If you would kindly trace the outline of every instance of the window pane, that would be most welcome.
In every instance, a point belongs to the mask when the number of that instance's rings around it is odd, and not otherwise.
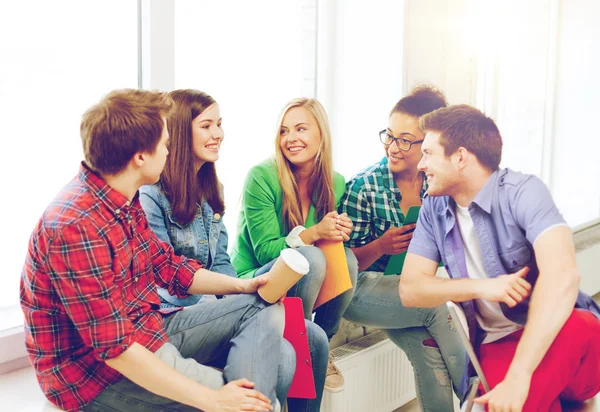
[[[0,214],[4,216],[0,245],[2,268],[0,272],[0,307],[18,303],[18,285],[30,234],[46,206],[58,192],[77,172],[82,155],[79,126],[81,116],[86,109],[103,95],[114,88],[137,88],[137,2],[116,0],[74,1],[13,1],[0,3],[0,112],[3,116],[4,154],[0,169],[3,179],[2,200],[0,204]]]
[[[314,2],[267,0],[256,2],[237,2],[195,1],[186,0],[175,3],[175,88],[193,88],[207,92],[219,103],[225,132],[225,137],[217,167],[220,179],[225,187],[225,198],[227,209],[224,220],[230,234],[230,245],[234,242],[239,199],[247,171],[254,165],[274,154],[275,127],[279,113],[287,101],[299,96],[311,96],[314,89],[314,72],[316,16]],[[263,14],[260,10],[270,10]]]

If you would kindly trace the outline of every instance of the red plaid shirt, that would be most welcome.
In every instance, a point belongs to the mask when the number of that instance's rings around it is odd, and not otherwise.
[[[56,405],[69,411],[78,410],[97,396],[109,385],[123,377],[104,361],[118,356],[136,341],[153,352],[168,340],[159,306],[160,302],[156,289],[157,285],[167,289],[171,294],[184,297],[200,265],[194,261],[174,255],[172,248],[158,239],[149,227],[137,197],[130,203],[126,197],[110,187],[98,176],[82,165],[80,172],[62,191],[46,210],[31,236],[20,288],[21,304],[25,317],[26,346],[40,385],[47,398]]]

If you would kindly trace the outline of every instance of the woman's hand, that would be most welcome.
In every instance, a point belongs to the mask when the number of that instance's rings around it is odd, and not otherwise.
[[[416,227],[416,223],[399,227],[393,227],[389,229],[379,238],[377,240],[382,255],[392,255],[401,253],[407,251],[408,248],[413,236],[413,231]]]
[[[335,211],[333,211],[324,216],[324,217],[316,226],[317,236],[319,240],[346,241],[350,239],[349,235],[351,234],[353,227],[353,223],[346,213],[339,214]]]

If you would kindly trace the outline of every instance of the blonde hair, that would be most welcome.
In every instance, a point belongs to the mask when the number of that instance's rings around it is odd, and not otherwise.
[[[286,104],[279,117],[275,142],[275,159],[280,183],[283,195],[282,220],[287,230],[303,224],[302,213],[298,196],[299,192],[296,180],[289,161],[284,156],[280,146],[280,132],[283,120],[290,109],[298,107],[302,107],[315,117],[321,136],[320,145],[314,160],[314,165],[310,179],[313,183],[312,199],[315,203],[315,218],[320,221],[328,212],[335,210],[335,199],[333,185],[332,149],[330,129],[326,111],[318,100],[310,98],[296,98]]]

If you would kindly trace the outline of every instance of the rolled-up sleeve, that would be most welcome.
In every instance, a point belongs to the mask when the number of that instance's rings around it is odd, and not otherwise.
[[[187,292],[193,281],[195,273],[202,268],[201,262],[182,256],[176,256],[172,247],[168,244],[159,240],[154,232],[150,231],[150,252],[155,280],[158,286],[166,289],[171,296],[176,296],[180,298],[185,298],[189,296]]]
[[[84,343],[94,349],[94,356],[101,361],[116,357],[126,350],[133,342],[133,325],[125,314],[121,289],[114,282],[111,251],[106,241],[99,236],[95,227],[87,227],[83,225],[72,225],[64,228],[53,238],[49,250],[48,265],[50,277],[57,296],[61,301],[67,314],[76,328]]]
[[[349,240],[344,243],[348,248],[356,248],[364,246],[374,240],[371,235],[372,213],[371,205],[364,195],[361,184],[355,180],[350,182],[342,198],[338,209],[339,213],[346,213],[352,221],[354,226]]]
[[[421,256],[433,261],[438,262],[440,261],[440,254],[435,237],[433,223],[431,216],[433,204],[430,197],[425,197],[419,215],[416,228],[408,249],[408,252]]]
[[[554,202],[547,186],[538,178],[534,176],[529,176],[522,183],[514,187],[509,197],[515,200],[511,205],[513,209],[512,212],[518,224],[525,232],[527,240],[533,245],[541,234],[552,227],[567,224]]]

